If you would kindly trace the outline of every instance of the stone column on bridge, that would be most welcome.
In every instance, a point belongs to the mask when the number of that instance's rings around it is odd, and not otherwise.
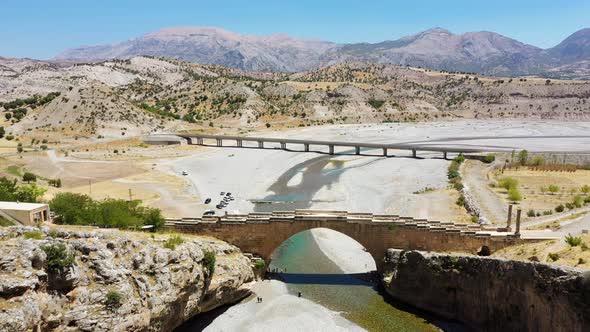
[[[306,143],[304,145],[304,150],[305,152],[309,152],[310,150],[310,144]]]
[[[417,157],[417,151],[414,149],[412,149],[412,157],[415,158]]]
[[[383,150],[383,156],[386,157],[388,156],[388,151],[387,153],[388,149],[386,148],[382,148]]]
[[[264,141],[258,141],[258,147],[263,149],[264,147]]]
[[[217,145],[218,147],[222,147],[223,145],[223,140],[219,138],[216,139]]]
[[[355,146],[355,153],[356,155],[360,155],[360,146]]]
[[[200,137],[198,137],[197,140],[197,144],[199,145],[203,145],[204,143],[204,139]]]
[[[520,236],[520,228],[521,214],[522,210],[523,209],[519,208],[517,209],[516,222],[515,236]]]
[[[443,151],[443,157],[446,161],[448,159],[447,152],[448,151]]]
[[[237,139],[239,140],[236,140],[236,143],[238,147],[242,147],[243,145],[243,141],[241,139]]]
[[[286,142],[280,142],[281,149],[286,150]]]
[[[329,153],[330,155],[334,155],[334,145],[329,145]]]
[[[512,214],[513,208],[513,204],[509,204],[508,209],[507,224],[506,228],[509,233],[511,230]]]

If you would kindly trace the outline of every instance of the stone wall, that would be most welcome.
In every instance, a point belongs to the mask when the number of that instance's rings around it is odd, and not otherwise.
[[[0,228],[0,327],[0,331],[58,330],[63,331],[170,331],[196,314],[210,310],[218,306],[235,302],[250,294],[249,286],[254,277],[249,260],[239,249],[221,241],[200,239],[184,236],[184,242],[173,249],[163,247],[170,235],[157,235],[152,238],[150,234],[137,232],[122,232],[115,230],[53,230],[43,229],[38,239],[25,237],[38,229],[30,227]],[[63,243],[68,252],[75,254],[75,265],[60,273],[53,271],[49,266],[47,255],[41,246]],[[205,251],[214,251],[216,259],[214,273],[210,272],[204,261]],[[116,292],[121,297],[118,303],[109,302],[106,295],[110,292]]]
[[[387,255],[387,261],[384,277],[384,285],[387,292],[396,299],[416,307],[439,315],[446,318],[460,321],[478,330],[493,331],[590,331],[590,271],[586,271],[531,262],[505,260],[485,257],[454,255],[389,249]]]

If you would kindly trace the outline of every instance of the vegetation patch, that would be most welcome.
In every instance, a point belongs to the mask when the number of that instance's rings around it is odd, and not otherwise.
[[[32,231],[26,232],[23,234],[23,238],[28,239],[42,240],[44,237],[44,235],[42,231],[36,230],[37,231]]]
[[[68,269],[75,265],[75,258],[74,254],[70,252],[67,248],[65,244],[61,243],[50,244],[41,246],[41,249],[46,253],[47,257],[47,268],[49,272],[62,273]]]
[[[184,241],[184,239],[179,235],[174,235],[167,239],[163,246],[168,249],[173,250],[175,250],[177,246],[181,245]]]
[[[203,264],[206,269],[207,269],[208,273],[210,276],[214,273],[215,269],[216,259],[216,255],[214,251],[210,250],[206,250],[204,253]],[[262,259],[262,261],[264,265],[264,261]]]

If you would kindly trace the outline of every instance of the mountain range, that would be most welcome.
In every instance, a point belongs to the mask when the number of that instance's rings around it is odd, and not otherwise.
[[[301,72],[346,62],[386,63],[453,72],[466,72],[497,76],[514,76],[533,75],[551,78],[590,79],[590,28],[577,31],[552,48],[544,49],[529,45],[493,32],[484,31],[455,34],[441,28],[435,28],[395,40],[389,40],[377,43],[356,43],[342,44],[314,39],[301,39],[282,34],[263,36],[243,35],[213,27],[172,27],[156,31],[131,40],[107,45],[85,46],[66,50],[55,57],[55,61],[93,62],[114,59],[125,59],[142,55],[172,58],[202,64],[216,64],[246,71],[271,72]]]

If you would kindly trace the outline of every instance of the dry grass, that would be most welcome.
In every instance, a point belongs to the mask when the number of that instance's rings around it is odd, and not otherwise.
[[[520,203],[522,208],[525,213],[530,209],[540,212],[548,210],[553,210],[557,205],[571,202],[576,195],[583,195],[579,190],[584,185],[590,185],[590,171],[584,170],[578,170],[574,172],[557,172],[535,171],[525,167],[517,169],[508,169],[502,174],[498,171],[491,172],[490,177],[492,183],[498,183],[499,179],[506,177],[515,178],[519,183],[518,188],[524,198]],[[546,188],[550,185],[556,185],[560,187],[560,192],[553,194],[548,192],[542,193],[541,188]],[[502,188],[492,188],[496,193],[505,200],[507,200],[506,190]],[[577,191],[574,193],[570,192],[573,188]]]
[[[590,250],[583,245],[573,247],[569,245],[563,240],[553,240],[536,243],[532,243],[509,247],[498,251],[493,254],[494,256],[518,260],[534,260],[534,258],[546,263],[590,269]],[[582,236],[583,243],[590,247],[590,233]],[[554,261],[550,256],[557,257]]]

